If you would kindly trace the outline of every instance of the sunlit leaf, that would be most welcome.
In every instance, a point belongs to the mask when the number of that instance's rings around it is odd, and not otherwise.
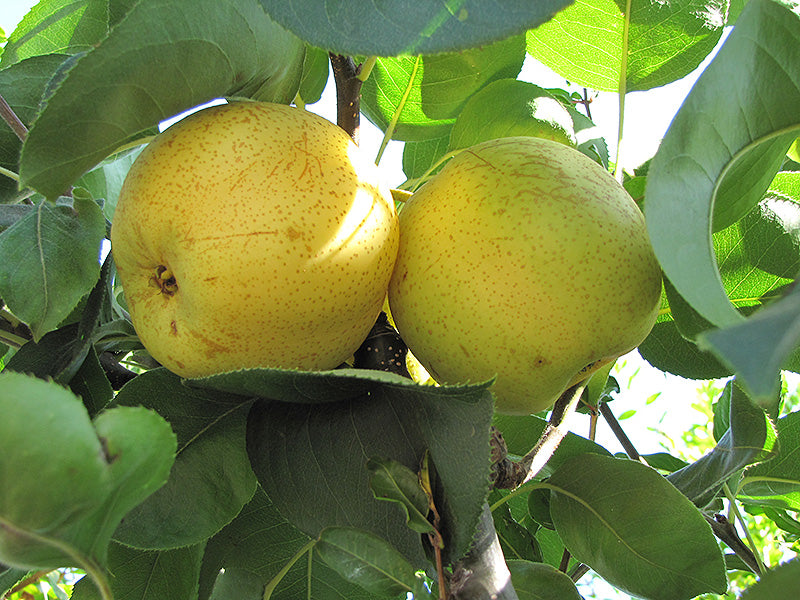
[[[528,32],[528,52],[571,82],[597,90],[620,91],[645,90],[677,80],[692,71],[715,46],[721,35],[727,7],[727,0],[683,0],[679,2],[652,2],[645,0],[634,0],[628,4],[611,0],[582,0],[559,13],[549,22]]]
[[[33,6],[10,35],[1,55],[0,68],[4,68],[28,57],[51,54],[73,54],[89,49],[104,37],[108,28],[108,0],[42,0]]]
[[[711,238],[712,214],[742,200],[738,193],[730,193],[721,198],[720,191],[726,177],[743,173],[738,167],[759,164],[753,157],[779,150],[784,153],[800,128],[800,113],[795,109],[800,103],[800,60],[794,50],[800,42],[800,16],[785,5],[769,0],[751,0],[717,55],[700,77],[673,121],[649,169],[645,209],[652,243],[666,275],[683,298],[706,319],[716,326],[732,325],[743,320],[730,301],[721,280]],[[765,190],[775,173],[762,169],[751,174],[751,179],[761,178]],[[747,194],[746,204],[733,211],[741,216],[760,198],[760,194]],[[724,103],[715,102],[722,95],[727,99]]]

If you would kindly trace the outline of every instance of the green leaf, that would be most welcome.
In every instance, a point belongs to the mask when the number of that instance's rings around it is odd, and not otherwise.
[[[427,533],[435,531],[432,525],[427,519],[428,507],[428,498],[421,486],[417,474],[406,466],[395,461],[370,458],[367,462],[367,468],[371,474],[369,484],[376,498],[382,499],[394,502],[401,506],[406,515],[407,524],[411,529],[420,533]]]
[[[245,449],[245,422],[249,399],[224,394],[188,388],[181,383],[181,379],[164,369],[156,369],[140,375],[124,386],[115,399],[117,405],[139,405],[153,409],[172,425],[178,441],[178,454],[165,486],[129,513],[114,535],[115,540],[130,546],[146,549],[166,549],[193,544],[206,539],[216,533],[236,516],[253,495],[256,484]]]
[[[448,128],[445,134],[440,137],[430,139],[416,142],[410,141],[404,143],[402,159],[402,169],[408,179],[414,179],[422,177],[438,160],[444,157],[449,146],[450,134],[451,130]]]
[[[0,374],[0,428],[0,453],[3,457],[0,485],[0,561],[9,564],[25,567],[62,565],[65,557],[58,547],[51,547],[46,538],[68,524],[86,517],[104,501],[112,486],[100,440],[80,400],[61,386],[21,374],[6,371]]]
[[[794,559],[771,570],[762,576],[758,582],[744,591],[739,600],[794,600],[800,585],[800,559]]]
[[[721,486],[744,467],[765,460],[775,453],[777,435],[771,421],[763,410],[754,404],[743,394],[733,394],[731,398],[729,422],[730,426],[712,451],[693,463],[667,476],[668,480],[690,500],[700,507],[706,506],[714,497]]]
[[[94,201],[75,198],[72,206],[58,205],[43,201],[11,227],[0,234],[0,253],[4,258],[0,273],[0,296],[15,315],[29,326],[36,341],[48,332],[54,330],[96,283],[100,272],[99,254],[101,241],[105,234],[105,220],[98,205]]]
[[[743,495],[756,497],[771,496],[780,496],[800,492],[800,430],[800,412],[793,412],[777,420],[775,424],[779,443],[776,456],[770,460],[751,467],[746,470],[740,484]]]
[[[556,529],[574,558],[588,565],[613,586],[634,595],[655,600],[687,600],[705,592],[724,593],[727,588],[724,560],[710,527],[694,505],[653,469],[633,461],[589,454],[572,459],[560,467],[548,481],[552,493],[551,512]]]
[[[155,600],[190,600],[195,597],[203,550],[203,544],[166,551],[144,551],[113,543],[109,546],[108,561],[108,569],[114,575],[110,579],[113,596],[118,599]],[[95,587],[89,577],[85,577],[74,586],[71,600],[100,600]]]
[[[531,55],[573,83],[596,90],[625,92],[650,89],[680,79],[696,68],[715,46],[722,33],[727,5],[726,0],[686,0],[679,2],[650,2],[646,0],[634,0],[628,4],[609,0],[587,0],[576,3],[559,13],[549,22],[528,32],[527,50]]]
[[[25,126],[30,126],[38,113],[40,101],[48,82],[67,56],[62,55],[49,55],[30,58],[0,70],[0,87],[3,97]],[[9,127],[4,124],[0,128],[0,166],[18,174],[19,170],[19,154],[23,144]],[[17,183],[8,177],[0,176],[0,200],[5,202],[14,200],[18,193]]]
[[[548,564],[517,560],[508,560],[507,564],[511,575],[512,583],[517,593],[519,600],[581,600],[581,596],[569,576]]]
[[[322,94],[328,80],[329,72],[329,56],[327,51],[311,46],[306,46],[302,76],[299,85],[298,94],[304,104],[312,104],[320,100]]]
[[[525,0],[512,0],[497,4],[487,4],[478,0],[459,0],[444,2],[433,0],[403,0],[380,4],[364,3],[359,0],[260,0],[266,11],[278,22],[301,38],[316,46],[341,54],[360,55],[394,56],[404,54],[429,54],[467,50],[521,33],[546,21],[555,13],[569,4],[570,0],[542,0],[532,3]]]
[[[474,93],[490,82],[502,78],[515,78],[520,71],[525,55],[523,36],[516,36],[488,46],[466,50],[457,53],[428,56],[404,56],[378,59],[362,89],[361,109],[366,116],[383,131],[393,125],[393,139],[411,141],[427,140],[445,135],[463,106]]]
[[[108,469],[111,477],[112,491],[90,517],[78,524],[67,533],[69,537],[78,548],[91,547],[91,556],[99,558],[101,565],[105,563],[107,546],[119,523],[133,509],[165,484],[175,459],[176,443],[175,437],[168,423],[153,411],[140,406],[132,407],[117,407],[102,411],[93,421],[109,464]]]
[[[528,136],[548,139],[572,146],[576,144],[572,118],[566,107],[546,90],[533,84],[513,79],[501,79],[491,83],[473,95],[458,116],[452,130],[450,140],[450,150],[466,148],[483,141],[504,137],[521,136]]]
[[[393,597],[412,591],[416,583],[415,569],[402,555],[385,540],[371,533],[359,529],[347,527],[330,527],[322,530],[314,549],[328,565],[347,580],[378,596]]]
[[[700,347],[711,350],[724,362],[736,370],[739,382],[746,388],[754,399],[761,403],[771,403],[780,388],[780,370],[789,355],[797,349],[800,344],[800,288],[795,287],[788,295],[756,313],[742,323],[711,331],[702,335],[699,341]]]
[[[11,370],[28,373],[43,379],[50,379],[63,384],[69,383],[81,368],[87,357],[93,350],[93,335],[99,321],[106,297],[107,286],[109,286],[110,260],[107,258],[101,270],[101,275],[86,299],[75,311],[80,317],[80,321],[62,327],[46,334],[37,342],[26,342],[8,361],[6,367]]]
[[[700,77],[673,121],[649,169],[645,211],[652,242],[665,274],[685,300],[706,319],[717,326],[734,325],[743,319],[731,303],[721,280],[711,237],[712,213],[722,211],[740,214],[760,199],[760,194],[747,193],[743,206],[737,189],[730,185],[725,188],[733,193],[721,194],[726,177],[744,177],[745,169],[758,164],[758,158],[778,151],[785,152],[800,127],[800,115],[795,108],[800,102],[800,61],[792,50],[800,41],[800,17],[787,6],[771,0],[751,0],[717,55]],[[763,166],[748,176],[750,182],[760,178],[765,189],[775,172]],[[767,95],[754,94],[755,90],[771,90]],[[714,102],[722,95],[727,99],[725,103]]]
[[[77,180],[74,185],[87,189],[93,199],[102,199],[103,212],[107,220],[112,221],[121,188],[128,171],[144,146],[140,146],[133,149],[108,158]]]
[[[304,44],[265,16],[256,0],[152,0],[135,4],[102,42],[78,60],[55,90],[31,128],[22,152],[21,175],[24,182],[49,197],[59,194],[85,172],[122,147],[149,132],[161,121],[185,110],[221,96],[246,96],[261,100],[289,103],[294,97],[301,78]]]
[[[104,37],[108,28],[108,0],[42,0],[30,10],[9,37],[1,56],[0,69],[32,56],[60,53],[65,54],[75,54],[89,49]]]
[[[282,600],[304,600],[321,597],[345,600],[370,600],[373,596],[341,578],[315,554],[310,552],[314,542],[285,519],[259,486],[253,498],[234,520],[208,541],[202,565],[199,590],[199,599],[227,600],[234,598],[261,600],[264,596],[264,585],[271,585],[272,597]],[[224,593],[231,588],[238,592],[234,595]],[[250,596],[243,593],[253,593],[256,587],[259,593]]]
[[[714,250],[723,284],[731,302],[748,314],[779,297],[782,289],[791,283],[800,266],[800,205],[775,193],[771,193],[742,219],[713,236]],[[639,349],[648,362],[659,368],[684,377],[700,379],[724,377],[734,373],[735,368],[720,361],[712,352],[699,349],[695,343],[699,334],[712,328],[711,324],[689,305],[674,288],[668,279],[664,281],[666,296],[662,301],[662,310],[655,328]],[[790,356],[776,357],[784,368],[797,368],[797,352]],[[788,192],[793,177],[783,177],[781,183],[769,187],[781,187]],[[756,332],[754,339],[762,339],[769,345],[775,338],[763,332]],[[769,387],[773,389],[777,376],[773,370],[762,374],[769,377]],[[744,346],[749,346],[750,338],[739,341]]]
[[[413,470],[417,469],[424,453],[428,450],[437,478],[437,508],[442,518],[442,531],[447,533],[445,552],[456,558],[467,550],[488,492],[489,462],[489,425],[493,404],[486,385],[447,387],[424,386],[405,380],[375,386],[366,394],[346,400],[311,405],[272,401],[260,401],[254,404],[248,420],[248,450],[253,468],[262,486],[280,511],[291,522],[310,537],[316,537],[327,526],[355,526],[392,540],[398,549],[416,565],[422,559],[419,535],[406,526],[404,516],[393,506],[375,499],[369,487],[368,458],[378,456],[396,461]],[[307,386],[317,378],[309,373]]]
[[[125,407],[102,412],[92,424],[80,399],[57,385],[12,372],[0,373],[0,412],[3,416],[2,451],[6,468],[0,473],[4,492],[0,506],[0,560],[17,566],[43,568],[65,566],[78,566],[96,571],[96,565],[104,563],[111,534],[126,513],[164,483],[174,458],[175,439],[167,423],[153,412],[140,407]]]
[[[311,404],[343,401],[370,394],[385,384],[409,385],[408,379],[392,373],[374,370],[344,368],[330,371],[317,371],[313,372],[272,368],[258,368],[218,374],[202,378],[185,380],[188,386],[236,394],[247,397],[257,397],[293,403]]]

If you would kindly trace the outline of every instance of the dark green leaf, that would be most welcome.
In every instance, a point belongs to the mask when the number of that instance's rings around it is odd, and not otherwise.
[[[240,591],[253,591],[257,586],[260,593],[251,598],[262,600],[265,585],[270,584],[273,598],[284,600],[306,600],[310,598],[328,598],[332,600],[370,600],[373,596],[341,578],[317,556],[311,553],[313,542],[279,514],[262,489],[258,488],[253,498],[236,518],[219,533],[209,540],[203,560],[199,592],[199,599],[228,600],[233,597],[250,600],[251,596],[240,595],[232,596],[223,593],[231,588]],[[220,569],[226,572],[220,576]]]
[[[379,456],[396,461],[413,470],[417,469],[424,452],[428,450],[437,478],[437,508],[443,519],[442,531],[447,532],[445,551],[456,557],[467,550],[488,491],[489,461],[489,425],[493,404],[485,385],[454,387],[420,386],[406,379],[404,384],[392,382],[373,387],[367,394],[347,400],[317,404],[293,404],[281,402],[256,402],[248,420],[248,449],[252,464],[262,486],[280,511],[298,528],[313,538],[327,526],[355,526],[392,540],[396,547],[416,564],[422,559],[419,535],[406,527],[404,516],[392,505],[375,499],[369,488],[369,473],[364,465],[371,456]],[[309,373],[308,382],[312,383],[316,377]]]
[[[100,363],[96,352],[92,347],[78,370],[69,382],[70,389],[82,399],[89,415],[93,417],[113,399],[114,391]]]
[[[712,353],[698,349],[697,345],[683,337],[678,330],[674,321],[669,315],[662,314],[646,339],[638,346],[638,351],[645,360],[657,369],[691,379],[712,379],[725,377],[732,374],[732,369],[721,364]]]
[[[264,594],[264,583],[261,577],[251,572],[233,567],[235,568],[227,568],[220,572],[216,580],[209,600],[229,600],[233,598],[237,600],[263,600]]]
[[[58,205],[43,201],[10,228],[0,234],[0,254],[5,258],[0,269],[0,296],[15,315],[29,326],[36,341],[48,332],[54,330],[96,283],[100,272],[99,254],[101,241],[105,234],[105,220],[98,205],[94,201],[75,198],[72,206]]]
[[[113,543],[109,546],[108,561],[108,569],[113,575],[110,579],[112,591],[116,599],[145,600],[191,600],[196,597],[197,583],[203,551],[203,544],[166,551],[144,551]],[[89,577],[85,577],[74,586],[71,600],[100,600],[94,585]]]
[[[381,596],[390,597],[406,593],[414,589],[416,580],[414,567],[394,548],[385,540],[371,533],[359,529],[347,527],[331,527],[323,529],[313,551],[318,553],[326,563],[347,580],[362,587],[371,593]]]
[[[385,384],[409,385],[409,380],[393,373],[374,370],[358,369],[344,369],[314,372],[267,368],[259,368],[219,374],[199,379],[186,380],[189,386],[236,394],[248,397],[253,396],[285,402],[309,404],[336,402],[353,399],[368,394]]]
[[[693,463],[667,476],[668,480],[688,498],[700,507],[707,505],[714,497],[722,485],[740,470],[748,465],[763,461],[776,452],[776,433],[773,425],[763,410],[754,404],[744,394],[736,394],[731,399],[729,420],[731,425],[712,451]]]
[[[493,509],[492,514],[496,533],[506,560],[516,559],[527,560],[537,562],[542,560],[542,553],[538,543],[532,531],[514,519],[508,503],[504,503]]]
[[[393,139],[412,141],[427,140],[445,135],[459,112],[471,95],[490,82],[502,78],[515,78],[520,71],[525,54],[523,37],[518,36],[488,46],[455,53],[421,57],[411,56],[378,59],[369,77],[363,84],[361,107],[365,115],[382,130],[393,127]]]
[[[687,600],[705,592],[724,593],[727,588],[724,560],[710,527],[696,507],[654,470],[634,461],[587,454],[572,459],[560,467],[548,481],[552,491],[551,512],[556,529],[574,558],[588,565],[611,584],[634,595],[655,600]]]
[[[628,92],[653,88],[681,78],[696,68],[721,38],[727,3],[711,0],[689,0],[665,3],[636,0],[628,4],[601,0],[589,0],[574,4],[558,14],[549,22],[528,32],[528,52],[571,82],[596,90]]]
[[[406,54],[429,54],[470,49],[523,32],[538,25],[569,4],[569,0],[542,0],[532,3],[525,0],[516,0],[487,4],[478,0],[463,0],[447,3],[431,0],[406,0],[380,4],[364,3],[359,0],[260,0],[266,11],[279,23],[312,44],[341,54],[391,56]]]
[[[108,28],[108,0],[42,0],[31,9],[11,34],[1,56],[0,69],[32,56],[52,54],[73,54],[89,49],[104,37]]]
[[[171,424],[178,441],[178,454],[165,486],[129,514],[114,536],[116,540],[128,545],[145,549],[167,549],[197,543],[213,535],[234,518],[253,494],[256,484],[245,450],[245,420],[249,399],[189,388],[182,384],[180,378],[161,368],[141,374],[127,384],[116,397],[116,404],[145,406],[156,411]]]
[[[52,95],[30,131],[22,152],[21,176],[25,182],[47,196],[55,196],[75,181],[86,171],[123,146],[139,138],[164,119],[218,97],[237,95],[268,101],[289,102],[294,98],[301,77],[304,46],[300,41],[268,18],[255,0],[152,0],[135,4],[101,43],[79,59]]]
[[[11,568],[0,563],[0,597],[13,587],[18,582],[24,578],[28,572],[27,570]]]
[[[395,502],[401,506],[406,515],[408,527],[420,533],[429,533],[435,530],[426,517],[428,513],[428,498],[421,486],[417,474],[406,466],[395,461],[375,459],[368,459],[366,466],[370,473],[370,486],[376,498]]]
[[[750,152],[761,153],[767,143],[771,151],[783,144],[783,152],[797,135],[800,116],[795,108],[800,102],[800,61],[794,51],[800,41],[800,17],[787,6],[771,0],[751,0],[717,55],[700,77],[673,121],[649,169],[646,208],[647,220],[654,248],[666,275],[686,301],[706,319],[717,326],[733,325],[743,320],[730,301],[720,278],[710,232],[713,211],[725,210],[726,203],[737,201],[737,194],[719,195],[720,186],[729,174],[739,175],[738,166],[757,164],[748,156]],[[748,177],[752,182],[765,172],[754,172]],[[775,173],[765,169],[767,184]],[[714,101],[722,96],[728,99],[723,103]],[[770,94],[762,95],[759,91],[768,89]]]
[[[513,585],[519,600],[581,600],[581,596],[569,576],[548,564],[538,563],[520,560],[508,560],[507,564],[510,571]]]
[[[762,576],[756,584],[746,589],[741,596],[741,600],[794,600],[800,587],[800,559],[795,559],[779,566]]]

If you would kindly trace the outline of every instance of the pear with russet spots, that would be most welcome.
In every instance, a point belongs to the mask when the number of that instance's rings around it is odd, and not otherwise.
[[[408,200],[400,211],[400,250],[389,290],[390,309],[398,330],[415,357],[439,383],[481,382],[496,377],[492,387],[498,412],[514,414],[535,413],[549,408],[562,392],[607,363],[636,347],[652,330],[660,303],[661,275],[639,207],[609,173],[585,155],[564,144],[533,137],[510,137],[479,143],[459,153]]]
[[[113,220],[111,236],[113,254],[134,327],[147,351],[159,362],[182,377],[198,377],[245,368],[268,367],[313,370],[332,369],[348,359],[366,337],[381,310],[398,248],[398,222],[389,188],[381,182],[377,168],[339,127],[315,114],[289,106],[255,102],[238,102],[200,110],[162,132],[137,158],[125,180]]]

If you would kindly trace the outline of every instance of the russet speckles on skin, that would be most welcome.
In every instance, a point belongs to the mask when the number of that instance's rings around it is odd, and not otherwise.
[[[397,263],[389,290],[390,307],[398,330],[414,355],[438,381],[448,383],[481,382],[497,376],[493,388],[497,411],[521,415],[547,409],[565,389],[639,344],[652,328],[660,301],[661,273],[651,247],[641,212],[621,186],[595,162],[569,146],[538,138],[516,137],[483,142],[457,155],[407,202],[400,212],[401,240]]]
[[[193,377],[250,367],[330,369],[347,359],[365,338],[382,307],[398,248],[398,224],[389,188],[382,183],[376,167],[338,126],[302,109],[266,103],[240,102],[203,109],[162,132],[141,154],[126,177],[112,226],[112,249],[135,329],[149,352],[166,367],[183,376]]]

